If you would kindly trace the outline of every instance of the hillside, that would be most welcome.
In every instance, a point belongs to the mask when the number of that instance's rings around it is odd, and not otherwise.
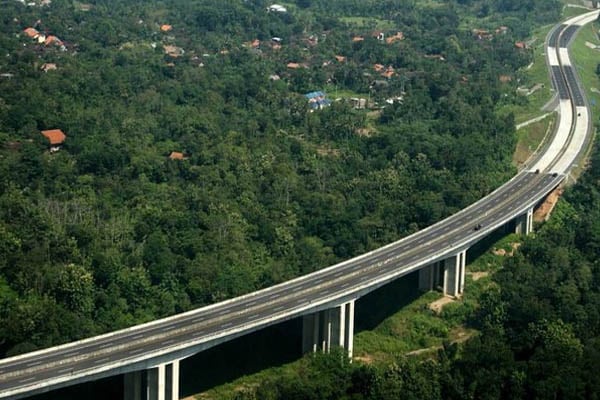
[[[526,102],[516,92],[516,70],[530,62],[531,54],[522,42],[532,24],[552,21],[558,14],[558,2],[466,1],[299,1],[278,8],[262,1],[95,1],[88,3],[57,0],[31,3],[3,2],[0,18],[0,128],[0,352],[10,355],[120,328],[232,297],[321,268],[391,241],[437,221],[491,191],[514,172],[510,164],[515,141],[513,116],[497,111],[504,105]]]

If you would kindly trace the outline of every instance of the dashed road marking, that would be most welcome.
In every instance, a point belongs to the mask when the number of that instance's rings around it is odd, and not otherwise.
[[[25,365],[27,366],[28,367],[29,367],[41,364],[43,362],[41,361],[33,361],[35,362],[31,362]]]
[[[97,364],[102,363],[108,361],[109,361],[110,358],[108,357],[103,358],[98,360],[96,360],[92,363]]]
[[[28,378],[22,379],[17,382],[22,383],[23,383],[35,380],[37,378],[35,377],[32,377]]]

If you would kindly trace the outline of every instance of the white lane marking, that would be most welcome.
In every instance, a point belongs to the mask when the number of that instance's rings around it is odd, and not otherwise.
[[[261,315],[257,314],[255,314],[246,318],[249,319],[254,319],[259,317]]]
[[[342,286],[341,284],[341,288],[344,288],[350,285],[350,284],[348,281],[346,284],[345,282]]]
[[[98,347],[100,348],[98,349],[103,349],[111,346],[113,344],[109,343],[107,343]]]
[[[144,349],[142,348],[137,348],[139,349],[135,349],[128,351],[128,354],[133,354],[138,353],[144,351]]]
[[[319,283],[323,281],[325,279],[321,278],[319,279],[314,281],[314,283]]]
[[[172,343],[176,340],[173,339],[171,339],[161,342],[162,345],[164,345]]]
[[[63,357],[67,357],[75,355],[77,355],[81,352],[77,351],[73,351],[68,353],[67,353],[63,355]]]
[[[227,308],[226,310],[220,311],[218,314],[219,316],[229,313],[229,311]]]
[[[28,378],[22,379],[17,382],[22,383],[23,383],[35,380],[37,378],[35,377],[32,377]]]
[[[58,371],[59,374],[71,371],[74,369],[71,368],[66,368]]]
[[[321,294],[328,294],[330,291],[330,289],[326,289],[322,291],[321,290]]]
[[[247,302],[247,306],[251,306],[257,303],[255,302],[257,301],[253,301],[248,303]]]
[[[162,332],[168,331],[172,329],[174,327],[171,325],[167,326],[166,326],[162,328],[161,329]]]
[[[344,271],[340,271],[333,275],[334,277],[338,277],[342,275],[343,273],[344,275]]]
[[[229,322],[221,325],[220,326],[221,328],[225,328],[230,326],[234,324],[231,322]]]
[[[286,307],[282,306],[279,306],[273,309],[274,311],[278,311],[283,309]]]
[[[36,362],[31,362],[25,365],[29,367],[32,366],[38,365],[42,363],[42,361],[34,361]]]
[[[143,337],[145,335],[141,334],[139,334],[137,335],[132,337],[132,339],[138,339]]]
[[[274,294],[268,297],[270,298],[267,299],[273,299],[279,297],[279,294]]]
[[[109,357],[105,357],[105,358],[97,360],[96,360],[92,363],[97,364],[102,363],[108,361],[109,361],[110,358]]]
[[[199,318],[194,319],[190,322],[194,323],[196,322],[200,322],[204,320],[206,318],[202,317],[201,317]]]

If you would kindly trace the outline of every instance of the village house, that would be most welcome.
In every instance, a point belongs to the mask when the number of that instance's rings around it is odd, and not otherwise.
[[[53,70],[57,70],[57,65],[54,63],[45,63],[41,66],[41,70],[44,70],[42,71],[47,72]]]
[[[515,44],[515,47],[519,49],[527,49],[528,47],[526,43],[521,41],[517,41]]]
[[[59,129],[54,129],[50,130],[41,130],[41,134],[48,139],[49,144],[50,148],[49,149],[51,153],[59,151],[65,140],[67,136]]]
[[[401,41],[404,40],[404,36],[403,32],[397,32],[395,35],[387,37],[385,41],[386,41],[387,44],[391,44],[397,41]]]
[[[335,58],[338,62],[342,63],[346,61],[346,57],[345,56],[337,55],[336,54]]]
[[[274,5],[270,5],[267,9],[268,12],[273,12],[286,13],[287,11],[287,10],[284,6],[276,4],[272,4]]]
[[[172,151],[168,157],[172,160],[185,160],[188,158],[181,152]]]
[[[27,27],[29,28],[24,29],[24,33],[30,38],[33,39],[37,39],[40,34],[38,30],[32,27]]]
[[[181,56],[185,53],[184,49],[181,48],[173,45],[163,45],[164,52],[171,57],[176,58]]]
[[[47,46],[54,45],[62,47],[64,46],[63,42],[57,37],[53,35],[49,35],[48,37],[47,35],[45,42],[43,43]]]
[[[331,105],[331,102],[322,91],[316,91],[304,94],[308,101],[310,107],[312,111],[324,108]]]
[[[473,36],[479,40],[483,40],[485,39],[489,40],[493,38],[493,36],[489,31],[482,29],[473,29],[472,32]]]
[[[381,31],[374,31],[371,36],[380,41],[384,41],[385,39],[385,33]]]
[[[161,24],[160,30],[163,32],[168,32],[172,30],[172,25],[167,24],[163,24],[162,26]]]

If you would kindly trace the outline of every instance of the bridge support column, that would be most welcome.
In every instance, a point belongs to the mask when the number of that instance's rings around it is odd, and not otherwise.
[[[142,400],[142,371],[133,371],[135,372],[126,373],[124,376],[124,400]]]
[[[145,371],[145,382],[146,384],[145,391],[142,391],[143,371],[138,371],[125,374],[124,400],[179,400],[179,360],[176,360],[171,363],[163,364]]]
[[[515,223],[515,233],[520,234],[529,235],[533,230],[533,208],[529,208],[526,213],[517,217]]]
[[[303,316],[303,352],[315,352],[318,350],[329,353],[332,347],[343,347],[348,352],[348,356],[352,358],[353,344],[354,322],[354,300],[339,306],[318,312]]]
[[[463,294],[466,270],[466,249],[454,256],[444,260],[443,263],[444,268],[443,283],[443,294],[455,297],[458,297]]]
[[[432,264],[422,268],[419,271],[419,289],[423,291],[429,291],[434,290],[437,286],[441,284],[440,279],[440,266],[442,262],[436,262]]]

